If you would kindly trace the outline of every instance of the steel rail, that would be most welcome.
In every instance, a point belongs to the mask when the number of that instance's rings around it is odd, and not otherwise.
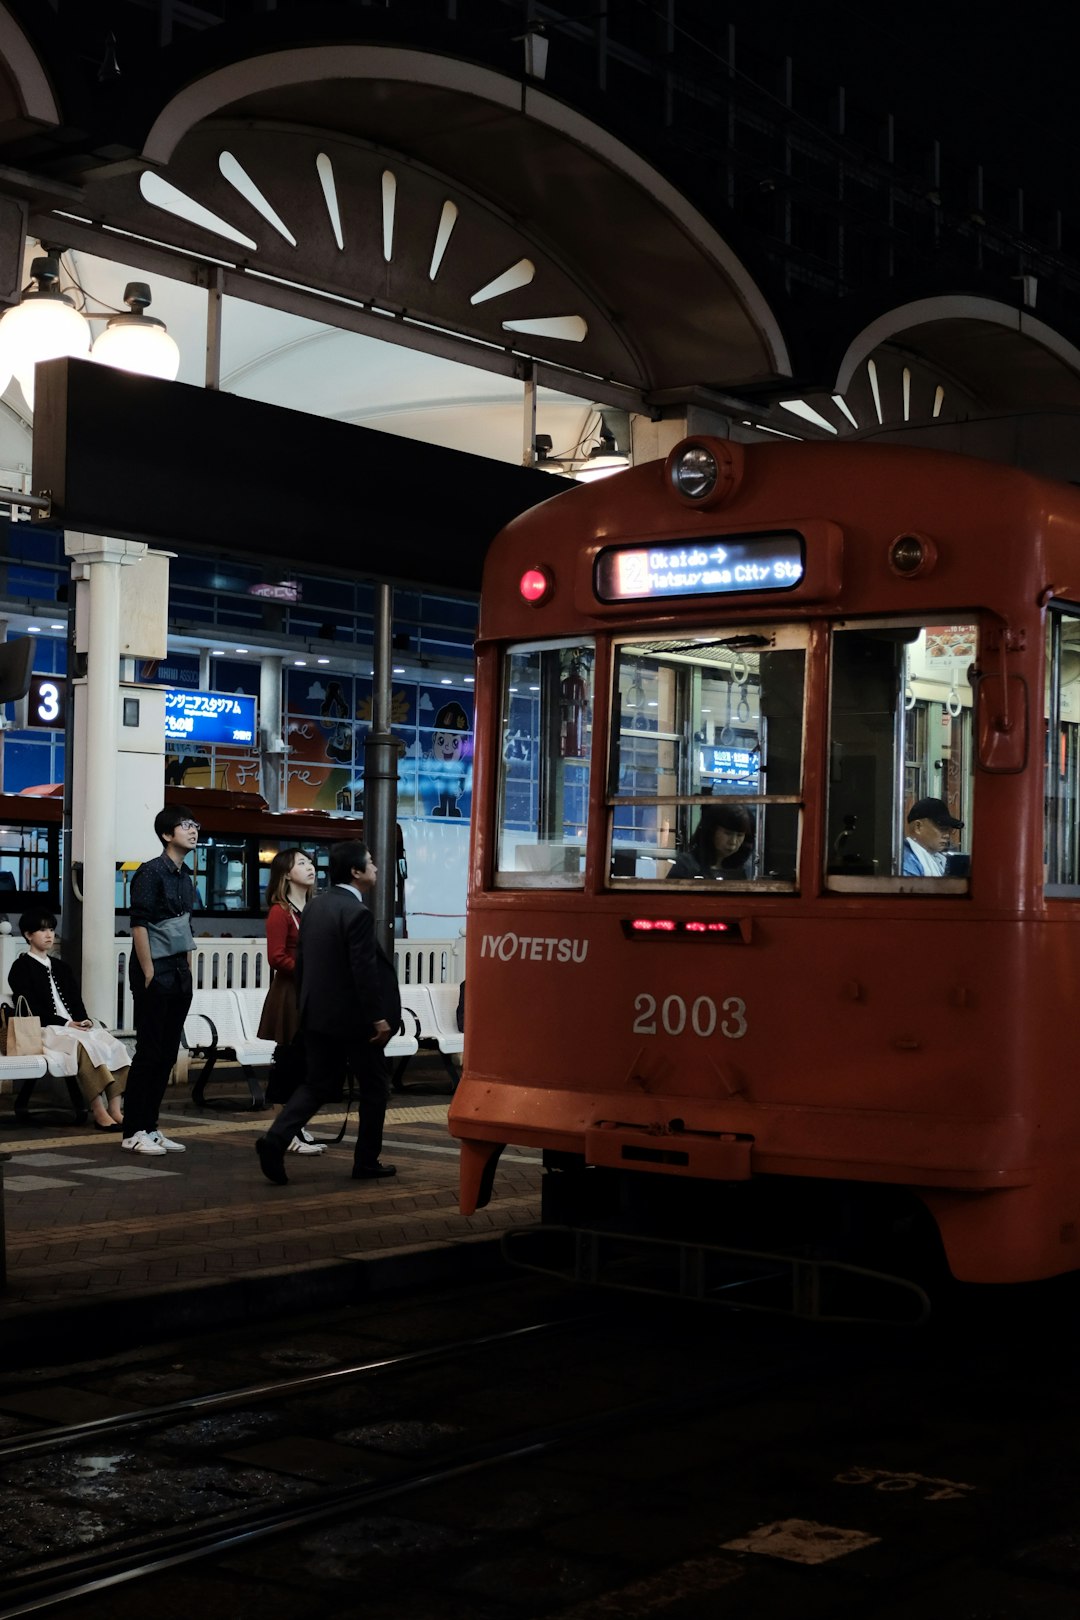
[[[299,1505],[258,1510],[223,1527],[220,1518],[212,1524],[167,1532],[148,1545],[144,1538],[136,1558],[130,1543],[41,1566],[21,1580],[17,1574],[8,1578],[7,1595],[15,1598],[0,1608],[0,1620],[14,1620],[171,1569],[232,1551],[270,1536],[301,1529],[357,1508],[368,1508],[513,1461],[540,1456],[583,1439],[685,1409],[733,1399],[762,1389],[795,1372],[839,1371],[836,1358],[823,1356],[819,1361],[761,1369],[732,1378],[723,1385],[668,1394],[525,1432],[509,1441],[494,1440],[466,1450],[444,1465],[425,1468],[395,1480],[338,1488]]]
[[[0,1460],[6,1461],[62,1448],[86,1440],[176,1420],[287,1397],[303,1392],[357,1380],[395,1369],[430,1364],[490,1346],[566,1328],[576,1328],[605,1319],[594,1314],[545,1321],[378,1358],[328,1370],[191,1397],[129,1413],[111,1415],[0,1442]]]

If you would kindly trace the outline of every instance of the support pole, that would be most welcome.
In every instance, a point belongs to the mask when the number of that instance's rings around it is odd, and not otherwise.
[[[379,944],[392,958],[397,872],[397,764],[401,743],[390,733],[391,679],[392,589],[387,583],[374,586],[373,691],[372,726],[365,743],[364,798],[365,840],[380,875],[371,901]]]
[[[116,974],[112,942],[115,935],[115,831],[117,819],[116,760],[119,744],[120,558],[103,557],[89,563],[89,609],[87,670],[86,799],[83,838],[83,943],[82,980],[84,1002],[94,1015],[112,1021],[111,1009],[116,999]]]
[[[536,459],[537,388],[534,369],[531,364],[526,367],[524,382],[523,409],[523,453],[522,464],[527,467],[535,466]]]

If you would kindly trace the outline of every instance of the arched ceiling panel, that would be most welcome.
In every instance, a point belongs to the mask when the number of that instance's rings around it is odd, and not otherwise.
[[[571,110],[495,74],[418,52],[352,47],[339,51],[309,50],[256,58],[208,76],[163,110],[147,141],[146,154],[165,164],[160,174],[256,243],[254,250],[163,214],[145,199],[135,174],[88,180],[89,210],[130,231],[408,314],[444,329],[646,390],[758,382],[787,371],[785,341],[757,286],[710,225],[640,159]],[[298,243],[294,248],[267,215],[241,198],[219,169],[222,149],[237,157]],[[315,166],[320,152],[330,158],[340,203],[343,248],[336,245]],[[535,267],[532,278],[480,304],[471,302],[478,290],[525,258]],[[393,253],[385,257],[382,175],[389,168],[397,181]],[[431,260],[448,201],[457,217],[442,265],[432,278]]]

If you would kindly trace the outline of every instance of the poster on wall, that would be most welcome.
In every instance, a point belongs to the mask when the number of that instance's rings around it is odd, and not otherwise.
[[[352,811],[354,807],[354,680],[348,676],[330,676],[293,670],[287,674],[285,738],[288,758],[286,800],[290,809],[314,809],[324,811]]]
[[[444,687],[419,689],[417,744],[417,814],[424,817],[469,820],[473,775],[473,700],[471,691],[451,696]]]
[[[243,752],[194,748],[183,753],[166,753],[164,779],[167,786],[235,792],[258,793],[260,784],[260,762],[257,755]]]

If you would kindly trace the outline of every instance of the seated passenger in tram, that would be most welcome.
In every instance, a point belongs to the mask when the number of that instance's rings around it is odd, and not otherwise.
[[[669,878],[708,878],[716,880],[748,877],[752,866],[754,850],[754,823],[750,811],[737,803],[704,807],[688,848],[678,854],[667,874]]]
[[[19,926],[29,949],[12,963],[7,979],[18,1009],[22,1000],[42,1025],[43,1052],[51,1073],[75,1075],[97,1129],[119,1131],[123,1116],[122,1099],[131,1058],[122,1043],[106,1029],[94,1025],[85,1008],[74,972],[63,960],[50,957],[55,941],[56,917],[43,908],[31,908],[20,917]]]
[[[905,839],[902,863],[902,876],[937,878],[946,876],[948,872],[947,852],[954,829],[961,829],[964,824],[952,815],[944,801],[939,798],[923,798],[914,803],[908,813],[907,820],[908,833]]]

